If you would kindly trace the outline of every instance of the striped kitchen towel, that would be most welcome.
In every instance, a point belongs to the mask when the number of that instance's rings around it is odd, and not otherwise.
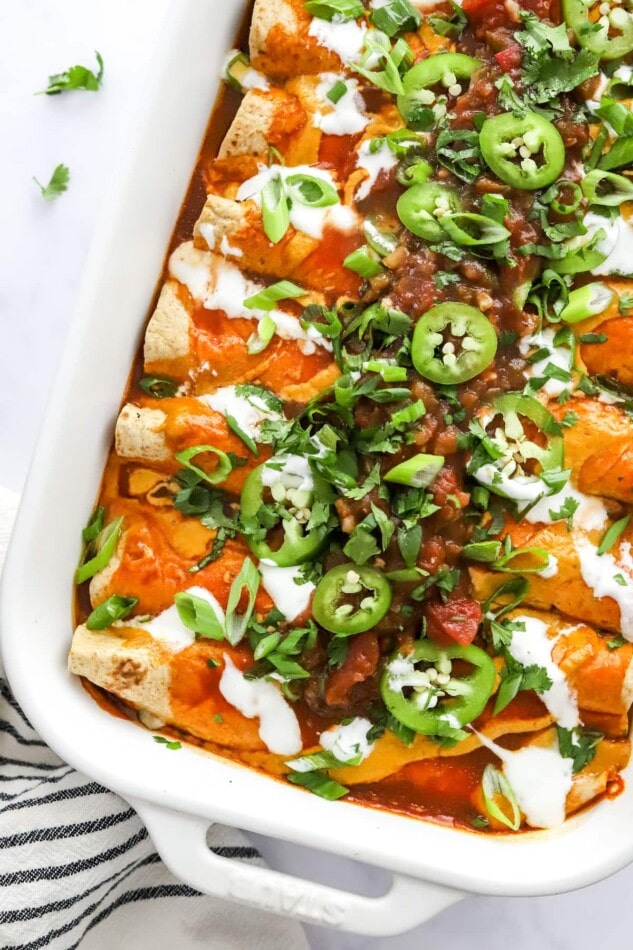
[[[199,947],[227,950],[308,950],[307,940],[300,926],[275,916],[201,895],[175,878],[162,863],[136,813],[124,801],[63,763],[38,737],[23,714],[0,670],[0,950],[72,950],[146,950],[188,950]],[[262,863],[257,851],[235,830],[214,825],[208,841],[216,853],[239,860]],[[0,570],[18,497],[0,488]]]

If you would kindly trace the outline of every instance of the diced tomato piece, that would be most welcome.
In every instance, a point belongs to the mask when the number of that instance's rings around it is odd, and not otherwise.
[[[523,53],[521,48],[516,44],[514,44],[495,54],[495,59],[502,70],[507,73],[517,68],[521,65]]]
[[[521,0],[521,7],[533,13],[541,19],[549,19],[556,24],[561,22],[560,4],[558,0]]]
[[[380,655],[377,635],[371,631],[367,631],[351,638],[347,656],[340,669],[333,671],[329,678],[325,692],[326,701],[330,705],[340,705],[346,702],[350,691],[353,686],[371,677],[376,671]]]
[[[443,645],[457,643],[463,646],[471,644],[475,637],[484,614],[479,603],[465,598],[457,598],[446,603],[433,603],[426,605],[425,610],[428,636],[436,642]]]
[[[503,11],[505,14],[503,0],[463,0],[462,8],[469,18],[476,21],[487,20],[491,18],[494,13],[498,14]],[[499,19],[498,15],[495,20]],[[507,13],[505,17],[507,20]]]

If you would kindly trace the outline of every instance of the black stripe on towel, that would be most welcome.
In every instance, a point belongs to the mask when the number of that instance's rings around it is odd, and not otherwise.
[[[90,908],[93,909],[110,894],[114,887],[119,885],[136,871],[148,866],[159,864],[161,860],[158,854],[154,852],[144,858],[133,861],[83,892],[61,900],[50,902],[44,905],[0,912],[0,923],[24,922],[46,916],[47,914],[70,909],[75,905],[101,888],[114,882],[113,887],[109,888]],[[83,918],[82,914],[71,926]]]
[[[131,809],[110,815],[106,815],[91,821],[86,821],[74,824],[64,825],[45,828],[40,828],[10,836],[0,837],[0,849],[20,846],[37,842],[47,842],[100,832],[135,817],[136,813]]]
[[[130,850],[137,844],[147,838],[147,830],[142,826],[138,832],[122,844],[106,850],[88,858],[62,865],[45,868],[36,868],[14,872],[0,876],[0,886],[11,886],[15,884],[28,883],[40,880],[56,880],[74,875],[94,867],[119,856]]]
[[[0,806],[0,814],[13,810],[17,810],[35,807],[46,804],[59,801],[67,801],[95,794],[101,795],[107,792],[102,786],[95,782],[91,782],[87,784],[71,788],[61,789],[44,796],[24,801],[12,801],[8,804],[4,806]]]

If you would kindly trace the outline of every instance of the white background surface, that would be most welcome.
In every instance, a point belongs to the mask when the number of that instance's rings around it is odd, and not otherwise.
[[[126,145],[120,132],[134,106],[135,91],[148,63],[168,0],[19,0],[15,3],[0,3],[0,328],[0,484],[19,491],[22,485],[75,300],[84,261],[103,203],[108,201],[108,182],[113,164]],[[633,923],[633,868],[584,891],[559,897],[527,900],[475,898],[448,910],[427,925],[401,937],[370,939],[308,928],[314,950],[407,950],[434,946],[446,950],[587,950],[596,946],[631,948]],[[387,879],[383,873],[291,846],[256,840],[273,866],[366,893],[379,894]],[[47,76],[78,62],[93,67],[95,47],[105,56],[106,78],[101,92],[34,97],[32,93],[46,85]],[[44,203],[30,176],[36,175],[44,184],[59,161],[71,166],[71,188],[56,203]],[[223,0],[198,0],[216,4],[220,15]]]

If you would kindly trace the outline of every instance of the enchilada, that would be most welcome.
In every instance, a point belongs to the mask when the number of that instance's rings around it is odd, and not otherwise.
[[[204,149],[198,171],[207,194],[185,213],[194,224],[172,250],[130,390],[118,417],[114,444],[76,578],[79,593],[70,669],[113,697],[150,730],[166,729],[331,799],[343,797],[490,833],[554,825],[600,795],[614,794],[628,756],[633,628],[629,395],[620,332],[626,333],[628,282],[605,271],[605,241],[630,199],[626,122],[606,95],[614,70],[610,58],[575,45],[577,11],[562,25],[555,9],[515,9],[479,0],[420,9],[410,2],[257,0],[249,53],[227,58],[227,79],[245,93],[215,159]],[[586,99],[599,75],[606,76],[604,102]],[[549,796],[546,808],[534,806],[535,776]],[[616,26],[602,26],[605,50],[618,43]],[[617,69],[626,69],[627,49],[617,56]]]

